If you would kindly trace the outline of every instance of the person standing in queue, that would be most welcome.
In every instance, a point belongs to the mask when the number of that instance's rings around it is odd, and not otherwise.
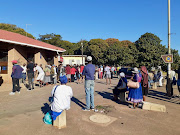
[[[8,94],[10,95],[14,95],[16,91],[17,92],[20,94],[20,90],[19,79],[22,78],[22,74],[23,68],[19,65],[17,64],[17,60],[13,60],[12,63],[13,65],[11,77],[12,77],[13,89],[11,93]]]
[[[33,84],[34,78],[34,66],[35,66],[33,62],[31,62],[33,61],[29,59],[27,66],[27,71],[28,83],[29,87],[28,90],[34,89],[34,82]]]
[[[94,110],[94,85],[95,87],[94,81],[95,67],[92,63],[92,58],[93,57],[89,56],[87,58],[88,63],[84,68],[82,75],[85,76],[85,85],[86,101],[86,108],[83,108],[84,111],[89,111],[91,110],[89,109]]]
[[[146,67],[144,66],[142,66],[141,69],[142,78],[141,83],[142,88],[143,100],[144,101],[147,99],[144,97],[148,95],[148,87],[149,89],[148,82],[148,72]]]

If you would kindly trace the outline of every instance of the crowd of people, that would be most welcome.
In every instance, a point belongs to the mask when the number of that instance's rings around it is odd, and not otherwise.
[[[18,65],[18,61],[17,60],[13,60],[12,62],[13,66],[12,73],[11,75],[13,84],[13,88],[11,93],[8,94],[13,95],[17,92],[20,93],[20,88],[19,81],[21,81],[27,87],[28,91],[32,90],[34,89],[35,81],[36,80],[39,84],[38,83],[39,87],[41,87],[46,86],[50,84],[56,84],[61,81],[60,80],[59,78],[65,74],[68,80],[67,82],[73,82],[76,80],[77,80],[77,84],[83,83],[83,78],[82,74],[84,67],[84,65],[76,65],[76,64],[72,66],[68,65],[67,64],[65,68],[62,64],[59,64],[58,66],[50,64],[49,65],[45,65],[45,67],[44,69],[42,64],[33,63],[33,61],[32,60],[28,60],[28,64]],[[28,80],[28,82],[26,85],[26,80]]]
[[[148,91],[151,86],[151,83],[159,82],[159,87],[162,87],[162,83],[163,75],[160,67],[156,73],[156,70],[152,70],[153,75],[151,78],[146,67],[142,66],[138,69],[137,67],[133,68],[132,76],[128,82],[125,73],[121,72],[121,67],[119,66],[116,67],[107,65],[105,66],[96,66],[92,64],[92,57],[88,55],[87,60],[88,64],[86,66],[82,65],[72,65],[74,66],[67,65],[64,68],[61,63],[57,66],[53,65],[46,65],[44,70],[41,64],[39,66],[36,62],[35,65],[30,59],[26,67],[26,64],[21,65],[23,66],[18,65],[16,60],[12,61],[13,67],[12,73],[13,91],[9,94],[14,96],[15,92],[20,93],[19,81],[21,78],[24,84],[27,76],[28,80],[28,90],[34,89],[34,80],[35,76],[37,76],[36,80],[39,82],[39,86],[42,87],[49,84],[55,84],[60,81],[61,85],[59,86],[57,85],[53,87],[51,94],[53,99],[51,106],[51,117],[55,120],[57,116],[61,114],[63,110],[66,110],[70,108],[70,99],[73,95],[72,88],[65,85],[68,83],[77,80],[77,84],[82,83],[84,78],[85,81],[84,86],[85,84],[86,102],[86,107],[82,109],[85,111],[95,110],[94,99],[94,92],[95,80],[98,80],[106,78],[106,85],[111,84],[111,79],[116,75],[119,79],[117,86],[113,90],[113,94],[114,96],[112,100],[117,101],[120,93],[128,91],[128,101],[132,101],[132,106],[128,106],[133,109],[137,107],[141,107],[143,101],[146,101],[146,96],[148,95]],[[173,87],[177,82],[179,93],[180,91],[180,69],[175,71],[171,70],[169,76],[170,76],[171,92],[172,97],[173,95]],[[176,71],[178,74],[178,79],[176,79]],[[45,123],[48,122],[44,119]]]

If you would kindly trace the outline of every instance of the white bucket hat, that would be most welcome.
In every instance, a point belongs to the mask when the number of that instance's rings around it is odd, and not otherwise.
[[[136,67],[132,70],[135,70],[131,72],[133,73],[139,73],[138,68]]]
[[[125,77],[125,76],[124,72],[121,72],[120,75],[120,77]]]

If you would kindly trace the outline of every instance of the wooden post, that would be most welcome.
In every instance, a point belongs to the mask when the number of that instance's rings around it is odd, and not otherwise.
[[[61,129],[66,127],[66,111],[65,110],[55,119],[57,120],[53,121],[53,126],[58,127],[56,128]]]
[[[152,87],[153,89],[157,89],[157,82],[154,82]]]

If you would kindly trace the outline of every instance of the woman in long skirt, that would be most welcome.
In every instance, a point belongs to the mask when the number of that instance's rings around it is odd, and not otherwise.
[[[134,75],[133,78],[131,78],[132,81],[140,83],[139,84],[139,88],[129,88],[129,90],[128,101],[129,101],[133,102],[133,106],[130,106],[130,108],[135,109],[137,103],[137,106],[140,104],[138,103],[143,101],[142,91],[141,82],[140,84],[141,80],[141,74],[140,76],[139,72],[137,68],[134,68],[134,71],[132,71]]]

